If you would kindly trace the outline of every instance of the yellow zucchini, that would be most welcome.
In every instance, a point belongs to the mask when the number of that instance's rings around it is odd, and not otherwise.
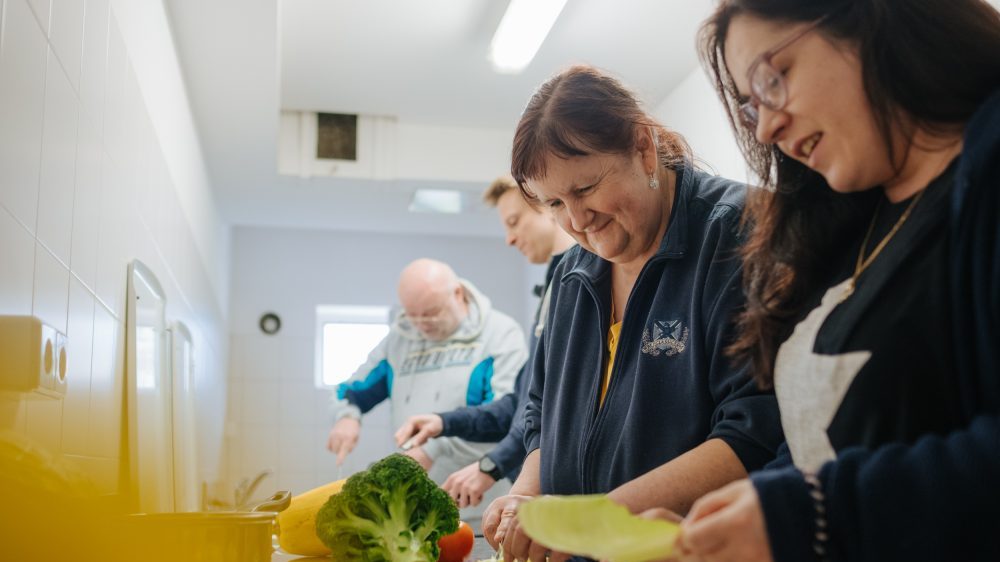
[[[331,495],[339,493],[347,479],[341,479],[292,497],[290,506],[285,510],[279,513],[277,518],[279,542],[281,548],[285,553],[310,556],[325,556],[330,554],[330,550],[320,541],[316,534],[315,527],[317,513]]]

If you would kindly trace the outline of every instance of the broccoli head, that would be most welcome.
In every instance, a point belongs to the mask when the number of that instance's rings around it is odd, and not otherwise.
[[[316,521],[317,536],[332,552],[333,560],[373,562],[435,562],[439,555],[438,541],[442,536],[456,532],[459,522],[459,512],[454,500],[431,480],[421,466],[412,458],[399,454],[393,454],[373,464],[366,470],[350,477],[340,492],[331,496],[318,513]]]

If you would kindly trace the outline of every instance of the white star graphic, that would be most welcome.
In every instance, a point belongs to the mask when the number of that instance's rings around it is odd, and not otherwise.
[[[805,319],[796,326],[791,337],[782,344],[776,358],[774,383],[786,439],[795,465],[803,470],[813,472],[836,456],[828,436],[827,431],[847,391],[857,374],[872,355],[869,351],[852,352],[839,355],[819,355],[812,352],[818,331],[832,310],[840,303],[849,283],[849,279],[827,290],[820,305],[809,313]]]

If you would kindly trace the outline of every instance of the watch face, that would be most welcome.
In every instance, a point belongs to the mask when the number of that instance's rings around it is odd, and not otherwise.
[[[480,459],[479,463],[479,467],[482,472],[489,473],[493,472],[496,468],[496,465],[492,459],[487,456],[485,456]]]

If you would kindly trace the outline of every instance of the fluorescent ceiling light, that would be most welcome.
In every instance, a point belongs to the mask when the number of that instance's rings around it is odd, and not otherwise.
[[[496,71],[502,73],[519,73],[531,62],[567,1],[565,0],[511,0],[491,42],[489,57]]]
[[[462,194],[460,191],[448,190],[424,189],[419,189],[415,192],[408,210],[411,212],[420,212],[454,214],[462,213]]]

